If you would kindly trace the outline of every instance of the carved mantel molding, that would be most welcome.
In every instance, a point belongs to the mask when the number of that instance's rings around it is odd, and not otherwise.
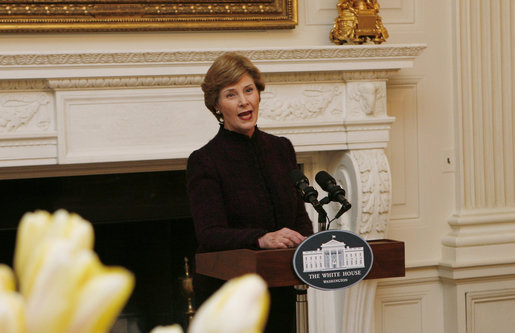
[[[168,51],[136,52],[91,52],[81,53],[77,52],[33,53],[0,53],[0,66],[5,67],[76,65],[95,65],[102,64],[106,65],[137,64],[163,64],[170,63],[179,64],[210,63],[228,49],[213,49],[211,50],[190,50]],[[382,45],[325,46],[300,48],[273,48],[251,49],[233,49],[257,62],[268,62],[274,60],[284,61],[293,60],[308,61],[316,59],[322,60],[353,59],[363,58],[372,59],[398,59],[403,58],[412,59],[419,55],[427,46],[423,44],[386,44]]]
[[[187,75],[204,74],[214,59],[228,50],[224,49],[213,49],[209,50],[187,50],[140,52],[80,52],[0,53],[0,72],[3,79],[67,78],[118,76]],[[422,44],[387,44],[383,45],[327,46],[295,48],[231,49],[252,59],[264,73],[287,72],[387,70],[411,67],[414,60],[426,46]]]

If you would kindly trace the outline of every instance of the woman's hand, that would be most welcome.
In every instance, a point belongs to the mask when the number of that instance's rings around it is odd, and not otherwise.
[[[258,239],[258,243],[260,248],[264,249],[287,248],[291,247],[295,247],[301,243],[306,237],[295,231],[288,228],[283,228],[277,231],[267,233]]]

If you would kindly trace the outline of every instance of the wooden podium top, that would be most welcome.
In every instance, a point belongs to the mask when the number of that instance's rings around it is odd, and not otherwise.
[[[287,249],[257,250],[243,249],[196,254],[195,261],[196,273],[224,280],[228,280],[235,277],[248,273],[257,273],[268,283],[269,287],[290,286],[304,284],[296,275],[292,264],[295,248]],[[405,266],[404,243],[399,241],[385,239],[368,241],[373,253],[373,264],[369,273],[364,279],[372,279],[405,276]]]

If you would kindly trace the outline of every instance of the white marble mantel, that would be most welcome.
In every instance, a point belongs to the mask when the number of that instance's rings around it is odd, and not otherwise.
[[[214,59],[226,50],[212,49],[208,50],[171,50],[148,52],[29,53],[0,53],[0,167],[9,166],[106,162],[186,158],[192,150],[208,140],[217,128],[204,106],[199,85],[203,76]],[[385,94],[385,81],[392,72],[412,66],[414,60],[426,46],[422,45],[364,45],[366,46],[285,48],[235,49],[251,58],[266,76],[268,85],[263,97],[260,126],[272,132],[290,137],[298,151],[334,150],[369,147],[384,147],[388,139],[389,124],[394,120],[386,115]],[[369,95],[371,106],[359,105],[358,96]]]
[[[193,150],[203,145],[216,133],[218,126],[215,119],[204,106],[200,84],[206,71],[214,59],[226,50],[212,49],[208,50],[185,50],[67,53],[0,53],[0,179],[49,176],[54,174],[54,170],[71,167],[73,174],[105,173],[120,171],[128,164],[140,171],[161,161],[176,163],[173,168],[184,168],[186,159]],[[391,205],[391,179],[389,165],[384,150],[389,140],[390,125],[395,120],[386,113],[386,83],[389,76],[399,70],[410,67],[426,46],[421,44],[399,45],[373,45],[284,48],[234,49],[252,59],[264,74],[267,85],[262,95],[258,125],[266,131],[290,138],[299,154],[299,161],[305,164],[305,174],[312,180],[317,169],[327,169],[346,190],[353,208],[333,226],[354,231],[366,239],[385,238]],[[372,319],[372,309],[376,283],[368,280],[344,292],[319,293],[309,291],[310,332],[369,332]],[[358,312],[356,304],[363,304]]]

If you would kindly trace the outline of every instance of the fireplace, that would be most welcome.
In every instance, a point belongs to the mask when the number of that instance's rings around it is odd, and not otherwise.
[[[155,52],[120,52],[0,54],[0,67],[6,68],[0,81],[0,186],[14,180],[42,184],[50,178],[61,177],[54,186],[83,191],[97,183],[109,183],[128,178],[130,182],[121,186],[119,195],[127,200],[114,202],[109,188],[100,190],[101,199],[88,204],[97,211],[84,210],[84,203],[72,197],[61,198],[66,205],[94,223],[99,234],[97,238],[98,250],[105,261],[113,260],[102,244],[130,234],[159,233],[158,244],[150,253],[162,252],[166,268],[171,274],[182,273],[182,252],[172,259],[171,252],[176,253],[164,235],[178,232],[191,233],[191,222],[185,214],[187,201],[175,201],[185,190],[177,191],[189,154],[212,138],[217,130],[217,123],[205,108],[200,83],[212,60],[228,50],[175,50]],[[314,174],[319,170],[327,170],[345,189],[353,208],[331,226],[354,231],[366,239],[385,238],[391,205],[391,181],[389,165],[384,150],[389,140],[390,127],[394,119],[387,114],[387,79],[399,69],[410,67],[426,45],[384,45],[317,46],[313,47],[241,49],[230,50],[247,55],[262,70],[267,86],[261,97],[259,127],[265,131],[290,138],[307,175],[313,185]],[[342,302],[359,302],[375,294],[375,285],[371,282],[360,284],[360,289],[333,298],[319,292],[310,292],[310,329],[316,331],[326,327],[325,318],[343,318],[343,322],[350,322],[353,306],[345,306],[343,314],[337,312]],[[157,303],[152,320],[159,321],[182,310],[175,300],[174,280],[162,292],[174,299],[173,305]],[[115,328],[117,332],[132,333],[133,324],[128,319],[136,306],[132,300]],[[25,206],[12,213],[0,236],[12,240],[14,225],[23,211],[34,207]],[[139,186],[129,185],[139,177],[150,172],[150,177],[173,177],[178,184],[161,187],[152,180],[139,180]],[[172,197],[148,201],[156,189],[161,189]],[[59,205],[44,197],[47,209],[54,210]],[[145,237],[138,237],[139,245],[144,249],[149,246]],[[363,326],[371,320],[371,311],[364,311]],[[89,186],[70,185],[70,179],[82,181]],[[188,252],[195,246],[189,243],[182,248]],[[24,202],[28,199],[20,193],[17,201]],[[114,263],[131,267],[130,261]],[[129,214],[126,202],[134,203]],[[153,296],[157,291],[153,289],[144,291]],[[317,215],[309,210],[313,221]],[[108,201],[116,206],[106,207]],[[114,230],[123,225],[122,232]],[[119,252],[130,252],[122,247]]]
[[[1,193],[6,194],[0,202],[0,208],[3,213],[0,228],[0,261],[11,265],[15,238],[15,228],[21,217],[26,212],[41,209],[51,212],[63,208],[71,212],[75,212],[94,224],[95,236],[95,250],[104,264],[122,266],[133,272],[136,278],[135,289],[112,332],[147,332],[155,326],[175,323],[186,324],[186,302],[181,294],[180,277],[184,276],[184,258],[193,259],[196,246],[192,220],[190,215],[185,185],[185,172],[182,170],[71,176],[0,180]]]

